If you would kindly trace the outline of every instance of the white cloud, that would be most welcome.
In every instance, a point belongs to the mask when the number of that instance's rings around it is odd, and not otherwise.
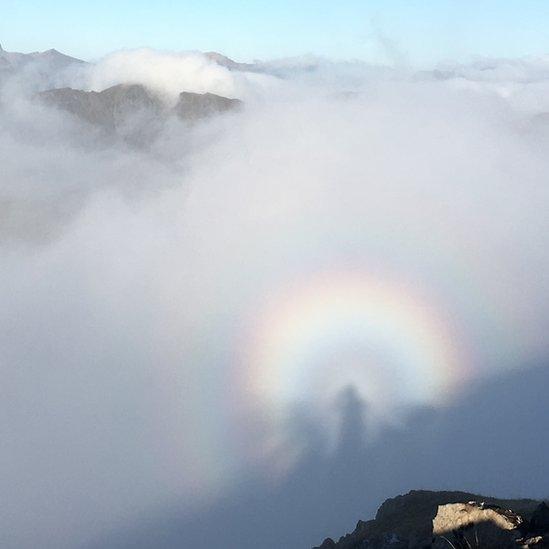
[[[231,72],[226,68],[217,64],[200,52],[161,52],[149,49],[139,49],[135,50],[121,50],[108,55],[88,68],[85,74],[85,87],[98,91],[119,83],[137,83],[142,84],[172,99],[177,97],[180,92],[211,93],[232,98],[245,98],[259,84],[267,79],[267,77],[250,73]]]
[[[249,345],[264,306],[296,282],[326,271],[349,270],[398,280],[422,296],[455,328],[453,343],[463,351],[462,361],[478,375],[520,363],[532,354],[546,352],[549,250],[547,133],[543,121],[532,122],[531,115],[545,110],[546,84],[543,70],[520,65],[520,74],[505,69],[487,83],[473,68],[466,78],[414,80],[411,75],[348,64],[326,63],[315,71],[294,62],[281,78],[226,71],[200,54],[176,54],[140,50],[114,53],[83,73],[89,87],[97,90],[121,82],[140,82],[172,97],[181,91],[211,92],[250,100],[245,110],[229,119],[213,120],[190,130],[174,123],[148,151],[135,151],[118,144],[106,146],[82,137],[83,129],[67,116],[10,99],[4,101],[0,134],[0,208],[9,213],[0,224],[3,261],[0,276],[0,363],[8,398],[2,399],[2,482],[9,495],[9,514],[16,519],[12,546],[32,546],[47,539],[53,547],[69,547],[124,518],[179,493],[195,504],[196,492],[210,494],[223,489],[262,446],[284,434],[283,410],[255,409],[252,422],[248,406],[249,390],[238,354]],[[306,363],[300,398],[313,408],[332,397],[318,392],[331,370]],[[350,355],[344,345],[334,349],[334,362]]]

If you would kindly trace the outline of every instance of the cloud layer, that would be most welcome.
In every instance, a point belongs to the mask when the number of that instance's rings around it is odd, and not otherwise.
[[[277,484],[298,464],[307,431],[335,432],[333,403],[341,389],[351,383],[368,402],[371,426],[379,433],[404,420],[410,407],[420,405],[448,407],[474,379],[494,377],[547,354],[548,282],[545,273],[549,267],[547,78],[544,60],[498,61],[488,74],[474,65],[441,75],[326,61],[264,63],[260,73],[229,71],[200,54],[172,54],[143,50],[114,53],[93,65],[64,73],[67,83],[98,90],[122,82],[141,83],[169,97],[181,91],[208,92],[245,99],[244,111],[189,127],[173,121],[147,150],[135,150],[121,142],[108,143],[69,115],[37,104],[12,81],[4,85],[0,128],[0,247],[0,357],[3,379],[1,426],[4,437],[2,484],[9,497],[3,547],[80,547],[129,519],[174,499],[191,509],[210,504],[247,478],[246,470]],[[390,288],[382,301],[366,300],[362,284],[354,291],[348,280],[361,280],[369,288]],[[423,332],[404,320],[410,309],[429,319]],[[452,372],[449,384],[432,383],[438,367]],[[299,301],[313,287],[321,289],[306,302]],[[448,352],[433,359],[430,353],[442,345]]]

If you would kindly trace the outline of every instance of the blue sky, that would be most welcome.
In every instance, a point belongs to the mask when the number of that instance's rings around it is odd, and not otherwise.
[[[173,1],[117,0],[76,1],[62,0],[0,0],[0,42],[5,49],[19,51],[43,50],[52,47],[83,58],[92,59],[119,48],[148,46],[160,49],[177,50],[191,49],[220,51],[239,60],[290,56],[311,53],[336,58],[356,58],[374,61],[406,60],[413,65],[424,66],[446,59],[466,60],[472,56],[516,56],[549,53],[549,0],[315,0],[257,0],[253,1],[233,0]]]

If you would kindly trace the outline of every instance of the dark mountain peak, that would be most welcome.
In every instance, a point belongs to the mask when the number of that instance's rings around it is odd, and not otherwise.
[[[190,92],[180,92],[179,99],[174,109],[178,117],[184,120],[193,121],[240,108],[243,103],[239,100],[220,96],[209,92],[202,94]]]
[[[105,89],[99,92],[92,92],[107,98],[137,100],[142,99],[146,101],[156,103],[160,106],[161,101],[150,89],[141,84],[131,83],[121,83],[123,84],[118,84]]]
[[[164,107],[162,101],[143,86],[138,84],[119,84],[98,92],[94,91],[86,91],[70,88],[59,88],[43,91],[38,94],[39,99],[49,105],[69,113],[108,132],[115,132],[125,126],[130,118],[140,115],[153,119],[159,115]]]
[[[495,549],[505,547],[530,547],[529,542],[532,533],[549,534],[549,518],[545,516],[545,505],[536,500],[522,499],[500,499],[464,492],[415,490],[405,494],[386,500],[379,509],[374,520],[358,522],[354,532],[341,537],[338,542],[328,537],[318,549],[360,549],[369,547],[377,549],[388,549],[398,547],[413,549],[441,548],[449,546],[456,547],[480,547]],[[481,545],[472,545],[467,543],[469,535],[482,540]],[[452,544],[446,545],[448,539],[452,540]],[[536,544],[540,541],[537,537]]]
[[[111,135],[117,135],[134,144],[143,145],[152,140],[168,118],[175,115],[181,120],[188,123],[194,123],[202,119],[233,110],[240,107],[242,101],[224,97],[209,93],[202,94],[187,92],[182,92],[179,96],[177,104],[172,108],[159,96],[141,84],[121,83],[100,91],[87,91],[65,87],[47,90],[39,93],[38,98],[47,105],[69,113],[77,118],[90,124]]]

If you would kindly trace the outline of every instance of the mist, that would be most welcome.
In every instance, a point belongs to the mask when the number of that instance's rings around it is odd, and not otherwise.
[[[525,447],[540,457],[549,449],[542,418],[548,416],[542,388],[547,379],[549,300],[549,186],[549,59],[482,60],[466,65],[444,65],[427,71],[307,58],[266,61],[231,71],[203,54],[128,50],[53,73],[28,66],[2,79],[0,107],[0,361],[3,377],[0,422],[3,445],[0,476],[4,499],[0,525],[1,547],[209,547],[224,535],[227,547],[308,547],[371,516],[382,499],[415,487],[484,490],[499,496],[546,497],[549,492],[542,458],[525,459]],[[142,84],[171,106],[180,92],[213,93],[242,100],[244,108],[192,124],[169,119],[145,146],[135,146],[39,101],[35,93],[56,85],[99,91],[120,83]]]

